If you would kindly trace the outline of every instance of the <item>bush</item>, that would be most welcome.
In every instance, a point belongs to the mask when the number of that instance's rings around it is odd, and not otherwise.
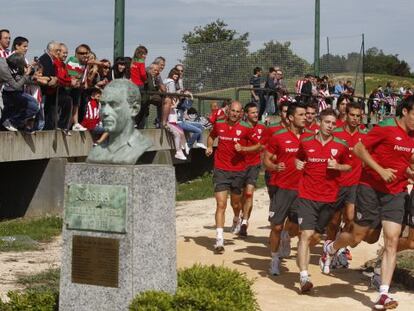
[[[222,267],[196,265],[190,268],[178,271],[178,286],[176,295],[171,295],[164,292],[152,291],[142,293],[133,300],[130,306],[130,311],[163,311],[178,310],[188,311],[192,310],[213,311],[221,311],[244,310],[249,311],[260,310],[251,287],[253,282],[247,279],[246,276],[237,271]]]
[[[58,292],[49,290],[41,291],[29,290],[23,293],[12,291],[8,293],[8,297],[11,298],[9,302],[5,303],[0,300],[0,310],[3,311],[58,311]]]

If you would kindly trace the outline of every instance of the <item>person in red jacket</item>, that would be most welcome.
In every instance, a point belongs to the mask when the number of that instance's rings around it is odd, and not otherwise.
[[[130,73],[130,78],[132,82],[138,86],[141,92],[143,91],[144,85],[146,81],[147,77],[145,66],[145,60],[148,53],[148,51],[146,47],[140,45],[136,49],[134,53],[133,60],[131,64]]]
[[[71,135],[69,130],[70,126],[71,113],[73,104],[72,99],[70,95],[70,89],[78,84],[77,80],[69,76],[67,68],[65,62],[68,55],[68,49],[65,44],[61,43],[60,45],[60,49],[58,53],[58,57],[53,58],[53,67],[54,65],[57,80],[58,90],[57,88],[58,96],[58,102],[60,114],[58,117],[57,128],[62,130],[65,135]]]
[[[105,133],[101,124],[100,113],[100,104],[99,102],[102,91],[96,87],[92,92],[90,100],[87,104],[85,116],[81,123],[81,125],[91,132],[95,136],[99,136],[99,137],[94,144],[94,146],[101,143],[106,140],[109,135],[106,131]]]

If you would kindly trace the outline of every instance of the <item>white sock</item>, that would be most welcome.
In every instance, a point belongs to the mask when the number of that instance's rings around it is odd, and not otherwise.
[[[221,239],[223,239],[223,228],[216,228],[216,238]]]
[[[276,258],[275,257],[279,258],[279,253],[277,252],[271,252],[271,254],[272,258]]]
[[[302,270],[304,271],[300,271],[300,279],[304,279],[308,278],[308,271],[306,270]]]
[[[247,225],[248,222],[247,219],[243,219],[242,221],[242,225],[243,224]]]
[[[388,294],[389,289],[389,285],[380,285],[380,286],[379,290],[380,294]]]

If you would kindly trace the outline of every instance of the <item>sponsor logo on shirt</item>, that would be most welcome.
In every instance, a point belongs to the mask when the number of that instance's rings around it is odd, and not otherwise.
[[[241,139],[237,138],[223,136],[219,136],[219,139],[225,141],[234,141],[232,140],[237,141]]]
[[[298,148],[285,148],[285,152],[290,153],[294,153],[298,151],[300,149]]]
[[[327,159],[321,158],[308,158],[308,162],[317,163],[322,163],[327,162]]]
[[[414,153],[414,148],[407,147],[396,145],[394,146],[394,150],[405,152]]]

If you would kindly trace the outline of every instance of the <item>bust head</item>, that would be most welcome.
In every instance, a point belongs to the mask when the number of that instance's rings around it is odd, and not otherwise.
[[[87,158],[87,162],[97,163],[118,164],[135,164],[137,160],[152,144],[150,140],[139,133],[135,126],[134,118],[139,111],[141,98],[139,88],[127,79],[116,79],[107,85],[102,93],[100,100],[101,106],[100,114],[103,127],[105,131],[109,133],[109,138],[104,144],[94,147]]]
[[[104,90],[100,99],[101,107],[101,118],[104,129],[106,131],[112,136],[120,135],[125,129],[134,125],[133,120],[139,111],[141,98],[139,90],[133,83],[125,79],[116,79],[107,85]]]

